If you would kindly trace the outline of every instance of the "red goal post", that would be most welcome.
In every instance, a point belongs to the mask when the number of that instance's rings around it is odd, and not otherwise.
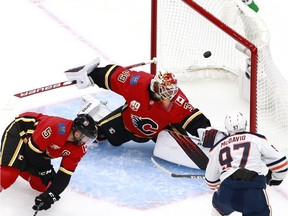
[[[287,82],[278,70],[273,61],[270,53],[269,40],[270,34],[264,22],[258,14],[253,11],[239,0],[151,0],[151,57],[157,57],[158,65],[151,65],[151,73],[156,73],[157,68],[169,70],[176,74],[178,78],[184,77],[185,80],[189,79],[199,72],[205,72],[204,79],[213,77],[218,70],[225,73],[229,77],[236,75],[236,82],[242,89],[240,95],[249,101],[249,119],[250,131],[262,133],[278,147],[287,153],[287,144],[282,143],[287,141],[288,133],[288,88]],[[247,60],[251,62],[250,71],[250,79],[245,78],[244,74],[247,66]],[[212,52],[212,56],[208,58],[203,58],[203,53],[208,50]]]

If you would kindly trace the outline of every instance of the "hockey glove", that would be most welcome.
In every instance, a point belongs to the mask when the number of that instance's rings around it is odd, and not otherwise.
[[[53,181],[56,174],[54,169],[52,165],[51,166],[49,169],[41,171],[38,171],[38,174],[41,179],[42,183],[46,186],[48,186],[49,182],[52,182]]]
[[[210,148],[212,148],[215,142],[215,138],[218,132],[218,130],[214,129],[211,128],[210,130],[206,130],[203,142],[203,147]]]
[[[96,68],[97,68],[100,63],[100,59],[99,57],[94,60],[86,65],[85,66],[84,68],[76,72],[70,71],[65,71],[65,75],[67,76],[68,81],[76,81],[76,87],[80,89],[83,89],[94,85],[94,83],[91,77],[88,76],[90,72],[91,72]]]
[[[32,208],[35,210],[46,210],[50,208],[52,204],[60,199],[60,196],[56,194],[54,194],[48,190],[47,190],[35,198],[35,204]]]
[[[281,184],[283,180],[273,180],[272,178],[272,174],[271,170],[269,170],[267,175],[266,176],[266,184],[270,186],[277,186]]]
[[[214,145],[216,143],[226,135],[224,131],[221,131],[217,129],[213,129],[212,127],[208,127],[206,128],[198,128],[197,131],[200,141],[203,147],[208,148],[212,148]]]

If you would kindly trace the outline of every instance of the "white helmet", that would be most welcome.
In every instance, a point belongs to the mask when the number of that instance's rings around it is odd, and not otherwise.
[[[226,129],[230,135],[238,132],[242,132],[246,130],[247,125],[247,121],[243,114],[238,111],[233,111],[229,113],[228,113],[225,118],[224,124]]]
[[[173,73],[165,71],[166,72],[163,72],[159,71],[151,81],[150,88],[152,91],[159,95],[163,98],[172,100],[175,95],[177,94],[178,90],[177,80],[174,75]],[[156,82],[156,86],[155,84]]]

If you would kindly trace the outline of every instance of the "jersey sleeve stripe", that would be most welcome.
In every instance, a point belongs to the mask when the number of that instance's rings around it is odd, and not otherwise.
[[[187,119],[183,125],[183,127],[185,130],[187,126],[190,122],[194,121],[192,120],[194,119],[201,114],[203,113],[200,111],[198,111],[192,115]]]
[[[288,166],[288,162],[286,156],[285,156],[280,159],[276,161],[269,164],[267,164],[267,167],[272,171],[279,171],[286,168],[286,170]]]
[[[111,72],[117,65],[115,64],[113,65],[112,65],[106,73],[105,76],[105,85],[107,89],[111,90],[109,84],[109,76]]]
[[[10,161],[8,165],[8,166],[12,166],[17,158],[17,156],[18,156],[23,143],[23,141],[21,138],[14,153],[11,160]]]
[[[210,181],[205,178],[205,181],[208,187],[214,190],[219,188],[220,184],[220,179],[217,180],[212,182],[213,181]]]
[[[285,170],[285,167],[287,171],[288,162],[287,161],[279,165],[272,168],[268,168],[272,171],[279,171],[283,169],[284,168]]]
[[[71,176],[73,173],[73,171],[70,171],[62,167],[61,168],[60,166],[59,171],[61,171],[66,174]]]
[[[28,143],[29,148],[33,151],[37,153],[41,153],[40,154],[44,152],[34,146],[31,141],[31,139],[29,139],[27,145]]]
[[[280,163],[287,160],[286,156],[285,156],[280,159],[271,163],[267,164],[268,167],[271,167]]]

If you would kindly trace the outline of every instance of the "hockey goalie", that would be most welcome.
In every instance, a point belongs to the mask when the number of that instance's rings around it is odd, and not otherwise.
[[[199,129],[198,133],[200,138],[189,135],[184,135],[168,130],[164,130],[159,133],[155,141],[155,145],[153,153],[156,157],[160,158],[169,162],[188,167],[198,169],[205,169],[205,166],[208,161],[207,155],[209,151],[209,146],[203,146],[204,133],[208,134],[204,139],[214,139],[216,134],[212,134],[215,130],[207,128],[209,129]],[[97,122],[105,116],[112,112],[107,108],[107,101],[100,101],[94,97],[90,95],[86,95],[82,97],[82,106],[78,114],[85,113],[91,115],[94,119]],[[204,160],[200,162],[197,158],[195,158],[196,161],[190,158],[180,146],[181,145],[194,146],[195,157],[198,155],[204,155]],[[100,143],[103,139],[99,136],[96,141]]]

